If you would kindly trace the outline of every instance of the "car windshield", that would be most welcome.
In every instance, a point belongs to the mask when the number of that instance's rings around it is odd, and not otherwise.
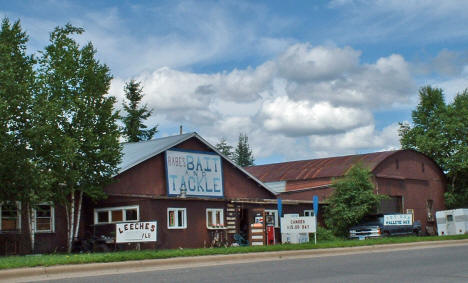
[[[383,224],[384,218],[383,220],[383,216],[367,216],[359,223],[369,225],[376,225]]]

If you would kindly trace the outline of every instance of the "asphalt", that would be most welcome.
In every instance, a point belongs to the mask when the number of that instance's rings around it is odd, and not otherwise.
[[[464,240],[432,241],[411,243],[379,245],[355,247],[305,250],[250,253],[242,254],[220,255],[193,257],[186,257],[118,262],[108,263],[99,263],[68,265],[64,265],[45,267],[23,268],[0,270],[0,282],[18,282],[48,280],[64,278],[80,277],[98,275],[126,273],[194,267],[265,261],[273,261],[286,259],[335,256],[352,254],[418,249],[432,248],[453,246],[468,245],[468,239]]]

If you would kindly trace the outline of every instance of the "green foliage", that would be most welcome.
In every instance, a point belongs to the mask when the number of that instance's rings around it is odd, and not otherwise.
[[[96,51],[90,42],[81,48],[73,38],[84,30],[68,24],[64,27],[58,27],[50,34],[50,43],[45,49],[39,61],[39,75],[38,80],[40,84],[35,111],[40,119],[40,135],[45,143],[40,146],[34,143],[33,147],[42,158],[41,162],[54,174],[53,201],[66,207],[68,222],[69,248],[71,248],[71,239],[74,229],[74,221],[76,212],[74,199],[79,191],[78,201],[81,201],[83,193],[92,199],[97,199],[105,196],[101,188],[111,182],[112,178],[117,172],[117,166],[121,157],[121,147],[119,143],[120,134],[117,123],[118,113],[113,112],[113,107],[116,101],[114,97],[107,95],[112,77],[107,66],[99,62],[95,57]]]
[[[147,126],[143,124],[143,121],[150,117],[152,113],[152,110],[148,110],[148,105],[139,106],[144,95],[143,93],[143,89],[140,82],[136,82],[135,80],[131,80],[130,82],[126,84],[124,89],[126,97],[129,102],[123,104],[124,109],[127,113],[127,116],[123,116],[122,120],[125,126],[123,130],[123,134],[127,139],[128,142],[137,142],[146,140],[150,140],[157,131],[157,125],[150,129],[146,130]]]
[[[232,158],[233,156],[233,148],[231,145],[227,144],[227,142],[225,138],[221,138],[220,142],[214,146],[222,153],[222,154],[229,158]]]
[[[336,241],[341,239],[337,237],[336,237],[332,231],[323,227],[319,225],[317,227],[317,242],[328,241]],[[310,234],[310,241],[314,241],[313,234]]]
[[[380,204],[380,202],[385,196],[374,194],[374,186],[371,180],[371,174],[369,170],[365,168],[360,164],[356,164],[348,171],[343,178],[337,179],[333,181],[334,192],[328,200],[329,204],[326,210],[326,225],[333,231],[335,235],[342,236],[346,236],[350,227],[356,224],[366,215],[376,211]]]
[[[242,167],[254,165],[254,158],[252,152],[248,143],[248,138],[246,134],[244,133],[240,133],[238,143],[233,154],[233,159],[235,163]]]
[[[31,146],[32,140],[37,138],[37,130],[38,124],[33,111],[34,93],[36,88],[34,66],[36,62],[34,57],[26,54],[27,35],[23,32],[19,20],[12,24],[5,18],[2,22],[0,34],[0,179],[2,186],[0,193],[0,200],[21,200],[24,206],[42,201],[46,197],[47,191],[42,189],[47,187],[50,180],[47,170],[39,164],[40,157],[36,155]],[[42,144],[42,139],[37,141]]]
[[[444,101],[444,97],[443,90],[427,86],[420,89],[419,93],[420,101],[417,107],[412,113],[413,125],[400,123],[400,128],[401,144],[404,149],[413,149],[423,153],[430,157],[439,165],[446,175],[449,181],[449,187],[445,194],[446,206],[450,208],[465,207],[468,203],[468,91],[466,90],[457,95],[453,103],[447,105]]]

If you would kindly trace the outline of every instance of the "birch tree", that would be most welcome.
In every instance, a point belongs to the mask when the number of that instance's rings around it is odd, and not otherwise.
[[[98,199],[104,196],[102,188],[111,181],[112,176],[117,173],[117,166],[121,158],[119,139],[119,131],[117,123],[118,113],[114,111],[115,98],[107,95],[112,77],[108,67],[95,59],[96,51],[91,42],[82,47],[73,38],[85,31],[68,23],[65,27],[58,27],[50,34],[50,43],[45,49],[39,61],[39,75],[40,89],[38,93],[38,107],[41,111],[41,130],[45,144],[38,151],[45,157],[44,162],[52,171],[55,177],[53,200],[65,208],[67,220],[68,252],[72,249],[73,239],[78,237],[82,201],[84,196],[94,199]]]

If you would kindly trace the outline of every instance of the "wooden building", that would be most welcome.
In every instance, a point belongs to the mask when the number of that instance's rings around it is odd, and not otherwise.
[[[141,248],[185,248],[208,247],[215,245],[232,243],[234,234],[239,234],[251,239],[251,226],[257,215],[271,215],[275,223],[277,238],[279,234],[279,224],[276,194],[255,177],[231,161],[196,133],[189,133],[144,142],[124,144],[122,160],[119,173],[115,178],[115,182],[104,189],[109,198],[94,204],[89,202],[84,206],[83,217],[85,230],[83,233],[99,236],[104,235],[113,237],[115,230],[115,223],[137,221],[157,221],[158,230],[156,243],[141,244]],[[302,213],[306,209],[312,209],[313,201],[309,200],[283,200],[284,213]]]
[[[322,203],[333,193],[332,180],[343,176],[352,166],[358,162],[369,168],[373,176],[373,182],[375,186],[375,193],[387,195],[389,199],[382,201],[381,212],[413,213],[414,219],[422,222],[423,230],[433,235],[435,224],[435,212],[444,209],[444,193],[446,186],[446,179],[444,174],[435,162],[424,154],[411,150],[396,150],[366,154],[307,160],[255,166],[244,168],[250,173],[263,182],[278,194],[281,199],[297,200],[304,199],[311,199],[313,195],[318,195]]]

